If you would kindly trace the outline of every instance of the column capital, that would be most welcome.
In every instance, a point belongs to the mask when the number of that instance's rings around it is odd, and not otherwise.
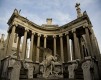
[[[13,22],[11,26],[17,26],[19,25],[15,22]]]
[[[74,28],[73,30],[72,28],[72,33],[75,33],[76,32],[76,28]]]
[[[63,35],[64,34],[59,34],[59,37],[62,37]]]
[[[24,30],[28,32],[30,30],[28,28],[24,28],[26,29]]]
[[[32,34],[34,34],[36,33],[32,31]]]
[[[41,37],[41,34],[38,34],[38,37]]]
[[[89,28],[87,26],[83,26],[83,28]]]
[[[83,24],[83,28],[88,28],[88,24]]]
[[[44,38],[47,38],[47,35],[44,35]]]
[[[56,35],[53,35],[53,38],[56,38]]]
[[[69,35],[69,34],[68,30],[66,33],[65,31],[65,35]]]

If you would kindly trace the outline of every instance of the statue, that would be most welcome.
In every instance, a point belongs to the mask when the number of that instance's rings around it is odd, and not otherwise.
[[[51,75],[56,71],[53,71],[55,66],[55,63],[58,63],[57,59],[58,61],[57,56],[58,55],[53,56],[52,54],[52,50],[48,48],[37,47],[41,50],[43,50],[44,60],[40,63],[43,67],[43,69],[41,71],[43,75],[44,78],[48,78],[50,74]],[[60,71],[60,70],[59,69],[59,71]],[[56,73],[56,75],[57,75],[57,74]]]

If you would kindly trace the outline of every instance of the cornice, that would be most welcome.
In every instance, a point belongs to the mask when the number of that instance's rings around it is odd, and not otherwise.
[[[38,25],[24,17],[18,14],[18,15],[14,13],[13,13],[9,20],[8,21],[8,25],[11,25],[13,22],[15,18],[16,18],[27,24],[32,26],[34,28],[44,31],[57,31],[61,32],[62,29],[63,31],[67,30],[67,28],[72,26],[76,24],[85,20],[87,20],[87,23],[91,23],[87,14],[83,15],[83,16],[76,19],[68,23],[61,26],[49,28],[47,26],[45,27]],[[54,26],[54,25],[53,24],[53,26]],[[55,26],[56,26],[56,25],[55,24]]]

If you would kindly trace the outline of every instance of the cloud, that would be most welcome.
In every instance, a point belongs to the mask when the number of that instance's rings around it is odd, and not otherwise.
[[[57,11],[52,14],[52,16],[53,16],[55,20],[54,23],[57,24],[62,25],[68,23],[70,20],[71,22],[71,17],[68,13],[64,13],[60,11]],[[55,13],[57,14],[54,14]]]
[[[5,33],[5,35],[8,28],[7,22],[10,17],[11,16],[13,11],[15,8],[23,10],[21,12],[22,17],[23,16],[26,17],[31,21],[35,23],[40,25],[46,23],[46,18],[53,18],[53,23],[56,24],[62,25],[71,21],[74,20],[74,19],[76,16],[75,4],[76,2],[80,2],[81,6],[81,10],[84,11],[82,10],[87,10],[87,14],[88,13],[92,23],[94,26],[94,30],[99,43],[100,48],[101,50],[101,36],[100,38],[101,30],[100,32],[101,28],[100,29],[101,22],[100,24],[101,18],[100,19],[101,13],[101,11],[100,13],[101,9],[99,7],[100,5],[98,1],[100,0],[1,0],[0,3],[0,8],[2,11],[0,13],[0,34]]]
[[[75,2],[81,3],[83,7],[84,6],[85,7],[90,5],[91,4],[95,3],[97,0],[82,0],[84,1],[80,0],[76,0]]]

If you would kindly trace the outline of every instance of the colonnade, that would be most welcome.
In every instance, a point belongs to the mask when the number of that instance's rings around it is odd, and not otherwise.
[[[57,37],[59,37],[60,41],[59,39],[60,43],[60,54],[62,62],[64,63],[64,54],[67,54],[68,61],[72,60],[71,59],[71,52],[73,52],[75,53],[72,53],[73,59],[81,59],[81,54],[80,50],[79,37],[78,39],[76,29],[72,29],[71,31],[67,31],[64,33],[55,34],[51,35],[53,38],[53,54],[56,55],[57,53]],[[35,32],[31,31],[31,34],[30,41],[31,39],[30,44],[30,57],[29,55],[30,60],[32,60],[33,54],[36,54],[36,63],[37,61],[39,64],[39,60],[40,56],[39,58],[40,53],[39,53],[40,51],[37,47],[36,52],[36,53],[33,53],[33,49],[34,43],[35,35],[37,35],[37,45],[35,46],[40,47],[41,47],[40,44],[41,37],[43,34],[44,39],[44,43],[43,47],[46,48],[47,48],[47,41],[48,35]],[[19,54],[20,49],[21,37],[22,37],[19,33],[18,35],[18,39],[17,50],[16,54],[17,52],[17,57],[23,60],[26,58],[26,52],[27,42],[27,38],[29,30],[30,29],[26,28],[25,27],[23,37],[22,52],[23,53]],[[8,32],[9,35],[8,36],[7,43],[9,45],[5,48],[6,54],[9,54],[7,55],[11,54],[13,41],[15,36],[14,35],[16,32],[16,27],[19,27],[15,25],[13,25],[11,29],[11,32]],[[85,28],[85,34],[87,45],[87,49],[89,54],[88,56],[92,55],[92,49],[90,39],[90,35],[89,28],[87,27],[83,27],[84,30]],[[72,44],[73,48],[73,51],[70,51],[71,46],[70,45],[70,40],[69,42],[70,38],[70,32],[72,32],[72,34],[73,38],[71,39],[73,43],[72,42],[73,46]],[[64,44],[67,46],[66,50],[67,48],[67,52],[64,53],[64,47],[63,40],[64,42],[63,37],[64,35],[66,38],[66,43],[68,44]]]

